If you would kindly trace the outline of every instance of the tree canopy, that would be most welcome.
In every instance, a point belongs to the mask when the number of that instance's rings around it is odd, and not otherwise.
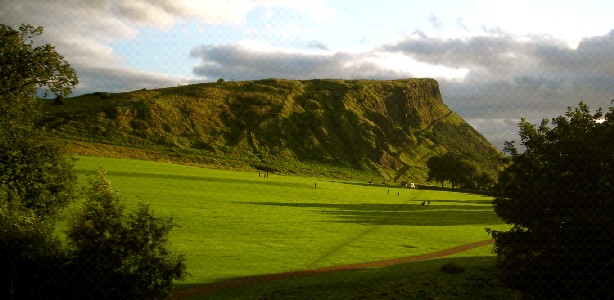
[[[56,94],[69,95],[74,86],[79,82],[74,70],[64,58],[55,51],[55,47],[49,44],[35,46],[33,39],[43,33],[43,28],[30,25],[21,25],[18,32],[5,24],[0,24],[0,65],[0,96],[15,98],[31,97],[35,95],[37,87]]]
[[[604,115],[601,109],[591,115],[588,105],[581,102],[577,108],[569,108],[566,114],[553,119],[550,127],[546,119],[538,126],[524,120],[518,125],[524,151],[520,152],[512,142],[506,143],[506,152],[510,154],[510,163],[500,175],[496,196],[493,202],[496,214],[513,227],[508,231],[493,231],[492,235],[496,239],[495,249],[506,272],[507,280],[540,297],[584,298],[597,299],[609,295],[603,293],[614,286],[612,271],[614,264],[614,107]]]
[[[72,169],[72,162],[55,140],[45,135],[41,128],[37,128],[34,124],[39,115],[37,108],[40,103],[36,96],[38,88],[60,94],[69,94],[78,81],[75,72],[64,58],[56,52],[54,47],[48,44],[36,46],[33,39],[43,33],[42,27],[34,27],[30,25],[21,25],[18,31],[0,23],[0,112],[2,116],[0,120],[0,191],[3,201],[18,203],[27,209],[32,209],[39,218],[53,217],[72,200],[76,181]]]
[[[168,235],[174,224],[170,219],[155,216],[146,204],[141,203],[137,211],[126,215],[119,197],[110,187],[103,175],[93,181],[86,193],[86,202],[70,228],[67,243],[61,243],[55,232],[55,224],[63,208],[79,200],[76,190],[77,182],[72,160],[55,138],[46,135],[42,128],[35,126],[40,102],[36,95],[40,89],[57,94],[56,103],[60,103],[65,94],[69,94],[78,81],[73,69],[51,45],[35,46],[33,39],[44,31],[41,27],[22,25],[18,31],[0,23],[0,168],[0,299],[100,299],[104,298],[123,299],[160,299],[168,297],[172,289],[173,280],[183,278],[185,271],[185,259],[169,250]]]
[[[488,188],[495,180],[487,173],[481,171],[479,165],[475,161],[468,157],[452,152],[447,152],[446,154],[431,157],[427,162],[427,167],[429,168],[428,175],[429,180],[433,180],[441,183],[442,187],[445,181],[449,181],[452,185],[452,188],[459,186],[470,189],[481,189]]]

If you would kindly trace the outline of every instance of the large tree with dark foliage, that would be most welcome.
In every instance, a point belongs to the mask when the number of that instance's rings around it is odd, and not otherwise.
[[[538,127],[523,119],[519,126],[524,151],[520,153],[513,143],[506,143],[506,152],[510,154],[510,163],[500,176],[496,196],[493,202],[496,214],[513,227],[508,231],[491,231],[495,241],[495,250],[503,267],[506,281],[526,290],[530,294],[538,298],[602,299],[611,297],[614,284],[614,165],[614,107],[604,115],[600,109],[592,115],[588,106],[581,102],[577,108],[570,108],[566,114],[552,120],[551,127],[545,119]]]
[[[428,175],[429,180],[433,180],[441,183],[442,187],[445,181],[449,181],[453,188],[460,186],[469,189],[474,189],[478,187],[478,182],[480,182],[481,175],[478,164],[468,157],[452,152],[447,152],[446,154],[431,157],[427,162],[427,167],[429,168]]]
[[[56,52],[53,46],[49,45],[34,46],[34,38],[43,32],[42,27],[35,28],[30,25],[22,25],[18,31],[0,23],[0,115],[0,129],[0,190],[3,200],[33,210],[37,217],[44,218],[55,217],[60,209],[67,205],[73,197],[75,178],[71,169],[72,163],[55,141],[47,137],[41,130],[34,125],[36,120],[40,116],[37,109],[40,102],[36,96],[38,90],[60,94],[68,94],[78,81],[74,71],[61,55]]]
[[[23,24],[18,31],[0,23],[0,271],[0,299],[27,299],[48,298],[60,289],[57,281],[62,275],[58,272],[67,258],[54,232],[54,226],[60,211],[74,199],[76,177],[72,170],[72,161],[54,139],[50,138],[34,125],[39,115],[37,107],[40,103],[36,96],[40,89],[59,94],[69,93],[77,81],[74,69],[49,45],[34,46],[33,39],[42,33],[42,28]]]
[[[175,226],[170,219],[155,217],[147,205],[141,204],[135,213],[125,215],[117,194],[112,193],[104,177],[99,178],[86,193],[87,201],[72,225],[68,237],[69,247],[61,243],[54,232],[63,208],[75,201],[76,177],[72,168],[72,160],[56,140],[35,125],[41,100],[37,98],[37,92],[54,93],[61,99],[78,83],[74,70],[51,45],[36,46],[32,39],[44,32],[41,27],[22,25],[18,31],[0,23],[0,299],[157,299],[166,298],[172,290],[172,280],[183,278],[186,270],[183,255],[175,255],[168,249],[168,233]]]

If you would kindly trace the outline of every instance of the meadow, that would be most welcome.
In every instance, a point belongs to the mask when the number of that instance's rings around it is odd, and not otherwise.
[[[156,215],[171,216],[178,226],[171,232],[172,249],[187,254],[188,277],[177,285],[182,288],[240,277],[284,272],[388,259],[423,254],[488,239],[485,228],[501,229],[508,228],[493,212],[490,197],[456,192],[401,188],[390,185],[371,186],[366,183],[313,177],[285,176],[255,172],[219,170],[137,160],[79,156],[75,168],[83,181],[86,174],[103,167],[115,188],[119,190],[129,209],[135,207],[138,197],[150,203]],[[423,201],[430,201],[430,205],[421,205]]]

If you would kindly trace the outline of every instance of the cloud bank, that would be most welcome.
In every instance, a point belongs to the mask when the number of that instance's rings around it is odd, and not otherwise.
[[[236,45],[202,46],[194,48],[191,53],[192,57],[197,58],[202,62],[193,69],[194,74],[211,79],[219,77],[236,80],[247,80],[267,78],[307,79],[322,78],[345,78],[349,79],[368,78],[375,78],[384,79],[397,78],[398,74],[387,71],[369,60],[368,54],[343,52],[293,50],[271,49],[254,49],[258,46],[252,46],[248,44],[234,44]]]

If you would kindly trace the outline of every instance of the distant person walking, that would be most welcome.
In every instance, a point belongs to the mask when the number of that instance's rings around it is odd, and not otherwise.
[[[317,187],[317,183],[314,183],[314,189],[318,188]]]

